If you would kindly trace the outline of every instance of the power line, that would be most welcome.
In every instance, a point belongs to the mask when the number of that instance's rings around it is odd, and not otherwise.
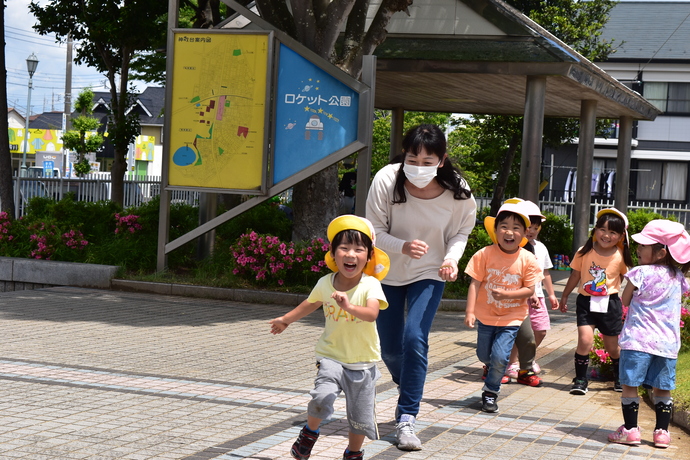
[[[42,38],[43,36],[34,31],[32,32],[26,30],[21,28],[5,25],[5,29],[13,30],[14,31],[18,31],[15,33],[21,33],[28,34],[33,36],[37,36]],[[53,36],[53,33],[48,33],[50,34],[46,34],[46,36]],[[45,38],[45,40],[49,40],[49,38]]]
[[[14,35],[22,37],[26,37],[41,41],[44,41],[52,43],[58,43],[56,38],[43,38],[45,37],[34,33],[29,33],[20,29],[5,26],[6,29],[14,29],[17,31],[10,30],[6,30],[6,35]]]

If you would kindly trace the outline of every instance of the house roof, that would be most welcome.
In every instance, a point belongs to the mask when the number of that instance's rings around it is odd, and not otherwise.
[[[29,125],[30,129],[58,130],[62,129],[62,121],[63,111],[54,111],[52,112],[46,112],[30,117]]]
[[[148,87],[136,97],[132,109],[136,111],[139,115],[139,120],[141,125],[163,125],[163,115],[165,88],[161,87]],[[109,109],[111,100],[111,96],[110,92],[100,92],[94,92],[94,116],[104,115]]]
[[[149,87],[136,97],[134,105],[132,109],[138,112],[141,125],[163,125],[163,113],[165,88],[161,87]],[[35,115],[30,118],[30,128],[35,129],[62,129],[62,111],[53,111]],[[107,114],[109,110],[111,98],[110,92],[102,91],[94,91],[94,111],[93,116],[101,121],[104,126],[107,124]],[[76,117],[80,115],[77,111],[72,113],[72,117]],[[8,114],[12,112],[17,110],[12,109],[8,109]]]
[[[602,37],[608,40],[614,40],[613,45],[617,50],[606,59],[610,62],[621,61],[667,62],[690,60],[690,2],[640,1],[631,2],[627,1],[621,1],[611,10],[609,20],[602,33]]]

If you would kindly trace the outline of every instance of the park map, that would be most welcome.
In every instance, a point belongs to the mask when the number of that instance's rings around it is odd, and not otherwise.
[[[267,74],[269,51],[269,39],[267,34],[238,34],[179,32],[175,34],[174,61],[172,80],[172,107],[170,141],[169,184],[175,186],[245,190],[256,190],[261,187],[264,170],[263,162]]]

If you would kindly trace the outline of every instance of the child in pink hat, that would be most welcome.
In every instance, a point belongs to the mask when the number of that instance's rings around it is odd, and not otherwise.
[[[675,369],[680,343],[680,322],[682,293],[689,289],[684,275],[690,267],[690,237],[682,224],[665,220],[653,220],[646,225],[641,232],[630,237],[638,243],[637,253],[640,265],[627,272],[626,276],[628,283],[622,295],[622,303],[630,307],[619,339],[620,351],[620,379],[622,386],[622,395],[621,399],[624,424],[608,436],[610,442],[634,445],[642,443],[638,419],[639,399],[637,390],[640,385],[653,389],[653,398],[656,414],[656,425],[653,434],[653,442],[656,447],[665,448],[671,443],[668,429],[673,407],[671,392],[675,387]]]

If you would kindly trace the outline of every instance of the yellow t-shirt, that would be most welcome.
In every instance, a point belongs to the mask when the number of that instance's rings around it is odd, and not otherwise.
[[[493,244],[478,251],[470,260],[465,270],[468,275],[481,283],[478,292],[475,308],[475,315],[478,320],[485,325],[496,326],[519,326],[528,314],[528,299],[495,300],[490,291],[494,289],[516,290],[523,287],[533,286],[543,279],[543,271],[539,266],[534,254],[522,248],[513,254],[508,254],[502,251],[497,245]]]
[[[620,275],[627,273],[627,267],[625,264],[622,252],[619,248],[613,255],[605,257],[600,255],[593,249],[588,252],[584,255],[580,255],[578,250],[570,265],[571,268],[580,272],[580,283],[578,287],[578,293],[587,296],[603,296],[620,292]]]
[[[380,344],[375,322],[362,321],[339,307],[331,295],[335,290],[332,283],[334,274],[328,274],[319,279],[308,298],[309,302],[322,302],[325,319],[325,328],[316,345],[316,354],[318,358],[330,358],[343,364],[364,363],[373,363],[381,360],[380,349]],[[363,274],[360,283],[352,289],[346,292],[351,304],[363,306],[371,297],[379,300],[380,310],[386,309],[388,305],[380,283],[376,278]]]

